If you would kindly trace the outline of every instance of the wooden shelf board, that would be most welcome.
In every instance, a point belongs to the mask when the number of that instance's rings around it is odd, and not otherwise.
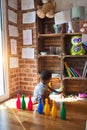
[[[38,58],[49,57],[56,57],[61,58],[61,55],[38,55]]]
[[[82,35],[84,33],[78,32],[80,33],[76,32],[74,33],[67,33],[63,34],[63,37],[68,36],[69,36],[72,35],[70,36],[75,35]]]
[[[70,57],[70,58],[74,57],[79,58],[87,57],[87,55],[63,55],[63,58]]]
[[[73,78],[67,77],[63,77],[63,80],[87,80],[87,78],[79,77],[71,77]]]
[[[40,34],[39,32],[38,37],[54,37],[58,36],[58,37],[62,35],[61,33],[55,34],[57,33],[45,34]]]

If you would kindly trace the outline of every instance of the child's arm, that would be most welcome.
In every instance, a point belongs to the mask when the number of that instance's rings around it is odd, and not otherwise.
[[[48,86],[48,89],[52,92],[56,92],[54,93],[61,94],[63,91],[64,90],[60,91],[60,92]]]

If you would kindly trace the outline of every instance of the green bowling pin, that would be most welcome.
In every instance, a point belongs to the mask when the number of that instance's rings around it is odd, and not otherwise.
[[[66,103],[62,102],[60,110],[60,118],[63,120],[67,119],[66,118],[66,113],[65,104]]]
[[[25,110],[26,108],[25,96],[26,95],[22,94],[22,110]]]

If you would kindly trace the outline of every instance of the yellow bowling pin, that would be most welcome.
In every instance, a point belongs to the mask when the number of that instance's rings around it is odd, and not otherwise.
[[[54,100],[53,103],[51,111],[52,118],[56,118],[57,116],[57,111],[56,102]]]
[[[48,99],[46,97],[45,102],[44,111],[45,115],[48,115],[46,116],[50,115],[50,105],[48,103]]]

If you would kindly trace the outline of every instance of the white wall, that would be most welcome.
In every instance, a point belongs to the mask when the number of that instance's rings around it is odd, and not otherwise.
[[[87,0],[54,0],[56,3],[56,11],[59,12],[57,11],[61,11],[65,10],[70,9],[74,6],[78,6],[76,5],[81,6],[85,6],[86,8],[85,7],[86,11],[86,19],[87,17]]]

